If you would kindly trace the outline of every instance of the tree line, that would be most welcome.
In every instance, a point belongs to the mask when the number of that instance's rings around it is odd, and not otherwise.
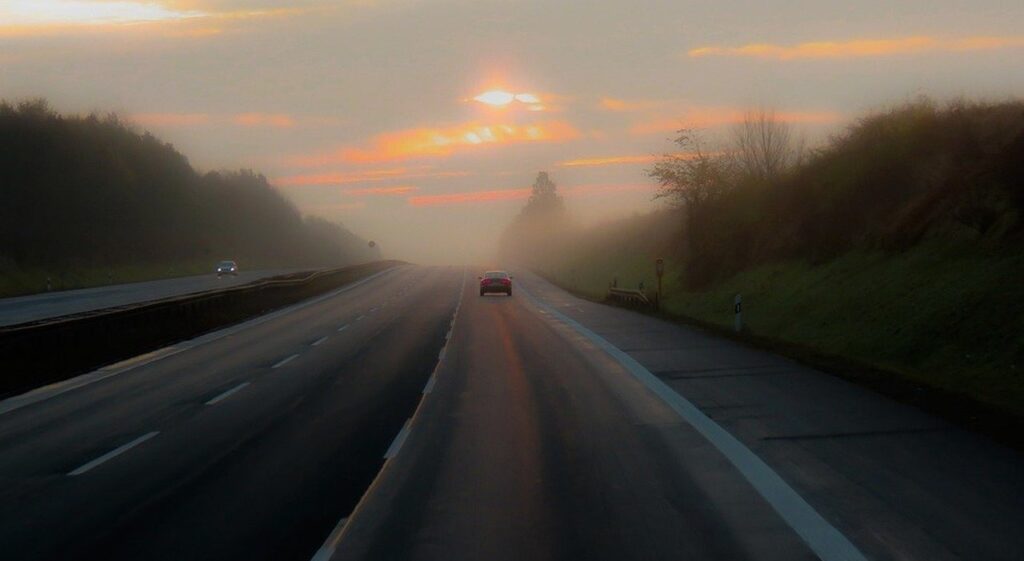
[[[140,133],[114,115],[62,116],[43,100],[0,104],[0,270],[14,268],[60,271],[130,264],[169,264],[236,259],[244,266],[318,266],[343,264],[372,257],[366,243],[337,223],[303,215],[261,175],[248,170],[200,173],[191,167],[185,156],[147,132]]]
[[[660,185],[656,198],[668,201],[679,227],[670,248],[659,246],[658,252],[683,264],[683,280],[690,288],[699,288],[754,266],[774,261],[800,260],[817,265],[854,249],[899,252],[928,241],[940,242],[943,247],[1021,255],[1024,242],[1024,102],[952,102],[944,105],[923,98],[860,118],[817,148],[809,150],[796,130],[769,110],[752,110],[721,139],[709,139],[701,130],[680,130],[675,140],[677,152],[665,155],[645,173]],[[501,248],[504,259],[541,269],[552,268],[605,236],[600,226],[582,229],[573,227],[563,203],[547,173],[539,174],[529,201],[503,235]]]
[[[1015,101],[993,103],[956,101],[943,106],[925,98],[859,119],[816,150],[807,151],[793,129],[768,111],[754,111],[732,130],[730,139],[710,151],[698,132],[683,130],[676,140],[682,154],[666,156],[647,172],[662,186],[658,194],[681,210],[682,229],[676,249],[685,265],[687,284],[697,287],[765,262],[796,259],[818,264],[855,248],[899,252],[929,240],[1004,253],[1019,252],[1024,234],[1024,103]]]

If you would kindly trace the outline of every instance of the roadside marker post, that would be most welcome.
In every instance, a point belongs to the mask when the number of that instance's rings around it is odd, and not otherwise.
[[[738,333],[742,331],[742,298],[740,294],[736,294],[734,301],[734,318],[735,316],[734,325],[735,331]]]

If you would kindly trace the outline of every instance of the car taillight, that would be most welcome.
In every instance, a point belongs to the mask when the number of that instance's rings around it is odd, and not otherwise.
[[[501,283],[505,285],[510,285],[511,283],[510,279],[501,279]]]
[[[490,284],[491,280],[491,279],[486,278],[481,280],[481,285],[483,285]]]

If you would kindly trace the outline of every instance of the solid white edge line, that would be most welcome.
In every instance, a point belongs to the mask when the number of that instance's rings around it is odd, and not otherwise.
[[[250,384],[250,382],[246,381],[220,394],[206,402],[205,405],[214,405],[230,396],[239,391]]]
[[[325,336],[310,344],[312,345],[310,346],[318,346],[324,342],[329,339],[329,336]]]
[[[77,476],[83,474],[104,463],[120,455],[134,447],[139,445],[148,440],[158,435],[160,431],[154,431],[143,435],[130,442],[123,445],[75,469],[67,474],[69,476]]]
[[[348,523],[359,511],[366,498],[378,483],[392,461],[385,455],[384,464],[353,508],[348,517],[343,518],[335,527],[310,561],[329,561],[333,556],[344,535],[345,531],[348,527]],[[464,266],[462,272],[462,282],[459,292],[459,298],[452,317],[451,325],[453,329],[462,304],[466,283],[466,267]],[[421,399],[406,425],[411,426],[423,406],[425,399]],[[434,379],[441,366],[439,359],[430,378]]]
[[[538,307],[544,309],[612,356],[639,381],[663,401],[729,460],[745,478],[822,561],[868,561],[863,553],[844,535],[825,519],[764,461],[729,432],[703,413],[691,402],[664,383],[637,361],[593,331],[539,300],[520,287],[521,292]]]
[[[300,355],[298,354],[295,354],[283,359],[271,367],[272,369],[276,369],[285,365],[295,359]]]
[[[223,338],[272,320],[285,314],[300,310],[359,287],[382,275],[399,269],[402,265],[396,265],[331,292],[261,316],[174,345],[109,365],[79,376],[37,388],[21,394],[0,400],[0,416],[8,413],[58,396],[65,393],[132,370],[137,368]],[[121,368],[125,363],[130,366]]]
[[[383,457],[386,460],[395,457],[399,452],[409,433],[412,420],[410,417],[405,423],[388,448]]]
[[[436,374],[432,374],[427,383],[424,387],[422,391],[423,394],[427,394],[431,393],[436,382]]]

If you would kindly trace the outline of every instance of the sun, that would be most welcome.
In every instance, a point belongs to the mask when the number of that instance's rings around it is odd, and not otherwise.
[[[490,90],[474,97],[473,99],[482,103],[494,106],[506,106],[515,100],[515,94],[499,90]]]
[[[506,107],[514,103],[525,105],[530,110],[543,110],[544,108],[538,96],[531,93],[514,93],[498,89],[483,92],[471,99],[476,101],[494,107]]]

